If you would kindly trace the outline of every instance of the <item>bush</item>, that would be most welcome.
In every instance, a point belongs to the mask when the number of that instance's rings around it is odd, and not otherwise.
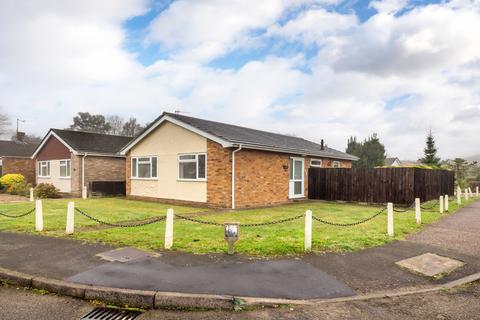
[[[60,197],[59,192],[60,192],[53,184],[43,183],[39,183],[35,188],[34,193],[36,198],[58,198]]]
[[[26,185],[26,180],[24,176],[20,174],[7,174],[0,178],[0,185],[1,185],[3,189],[7,189],[13,184],[25,183]]]

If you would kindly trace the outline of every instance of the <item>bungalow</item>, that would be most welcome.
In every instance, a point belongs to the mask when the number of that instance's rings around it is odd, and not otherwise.
[[[30,158],[38,144],[29,143],[18,141],[0,141],[0,177],[7,174],[22,174],[26,179],[28,183],[35,183],[35,162]]]
[[[307,175],[309,167],[335,167],[350,168],[356,157],[327,147],[301,138],[268,132],[171,113],[164,113],[121,150],[121,154],[126,156],[127,198],[196,203],[214,207],[237,208],[272,205],[306,197],[308,193]]]
[[[125,181],[125,156],[119,155],[120,149],[130,141],[130,137],[119,136],[77,131],[54,129],[50,129],[34,152],[32,156],[36,163],[37,172],[36,183],[50,183],[57,187],[61,192],[74,196],[81,196],[82,186],[88,187],[92,181]]]

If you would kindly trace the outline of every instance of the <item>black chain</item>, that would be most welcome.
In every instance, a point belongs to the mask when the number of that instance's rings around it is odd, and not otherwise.
[[[36,210],[35,208],[34,208],[29,211],[25,213],[18,215],[11,215],[0,212],[0,216],[3,216],[9,218],[19,218],[24,217],[30,214]]]
[[[388,208],[383,208],[382,210],[372,216],[354,223],[338,223],[327,221],[317,217],[313,216],[312,218],[317,221],[321,223],[333,226],[343,227],[347,227],[356,226],[367,222],[374,219],[375,218],[383,213]]]
[[[196,219],[191,217],[183,216],[176,214],[174,214],[174,216],[180,219],[201,224],[219,226],[224,226],[224,224],[220,223],[213,222],[211,221],[207,221]]]
[[[261,223],[242,224],[239,224],[243,227],[256,227],[274,225],[289,222],[300,219],[300,218],[304,217],[304,213],[300,215],[296,216],[279,220],[269,222]]]
[[[437,200],[429,207],[427,207],[421,206],[421,209],[428,210],[433,209],[439,202],[439,200]]]
[[[393,211],[398,213],[402,213],[406,212],[410,210],[415,206],[415,202],[413,202],[410,206],[403,209],[395,209],[394,207]]]
[[[156,223],[165,220],[166,218],[165,216],[161,217],[157,217],[142,221],[135,223],[113,223],[107,222],[91,216],[83,211],[77,208],[75,208],[76,211],[89,219],[94,221],[100,224],[106,225],[114,227],[124,227],[122,228],[139,227],[144,226]]]

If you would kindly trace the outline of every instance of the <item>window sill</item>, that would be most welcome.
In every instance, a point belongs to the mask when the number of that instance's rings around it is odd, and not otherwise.
[[[59,177],[59,179],[64,180],[69,180],[72,178],[70,177]]]
[[[157,178],[137,178],[131,177],[131,180],[135,180],[146,181],[156,181],[159,179]]]
[[[178,178],[177,181],[182,182],[207,182],[207,179],[182,179]]]
[[[49,179],[52,177],[48,176],[37,176],[37,178],[42,179]]]

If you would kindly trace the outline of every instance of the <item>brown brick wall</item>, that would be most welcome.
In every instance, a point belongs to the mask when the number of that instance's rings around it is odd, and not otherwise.
[[[130,152],[129,152],[126,158],[125,172],[126,182],[126,194],[127,196],[131,194],[131,159]]]
[[[53,136],[51,136],[39,152],[36,157],[36,161],[47,160],[55,160],[70,159],[70,150],[61,142]]]
[[[35,166],[35,160],[27,158],[7,157],[3,158],[3,166],[2,173],[3,175],[10,174],[22,174],[26,179],[28,183],[34,184],[35,182],[36,167]]]
[[[227,208],[231,207],[231,151],[224,148],[219,144],[208,139],[207,144],[207,204],[215,206]]]
[[[87,186],[93,181],[125,181],[125,158],[104,157],[88,156],[85,159],[85,183]]]
[[[77,196],[81,196],[82,184],[82,156],[77,156],[73,154],[71,156],[71,194]]]

